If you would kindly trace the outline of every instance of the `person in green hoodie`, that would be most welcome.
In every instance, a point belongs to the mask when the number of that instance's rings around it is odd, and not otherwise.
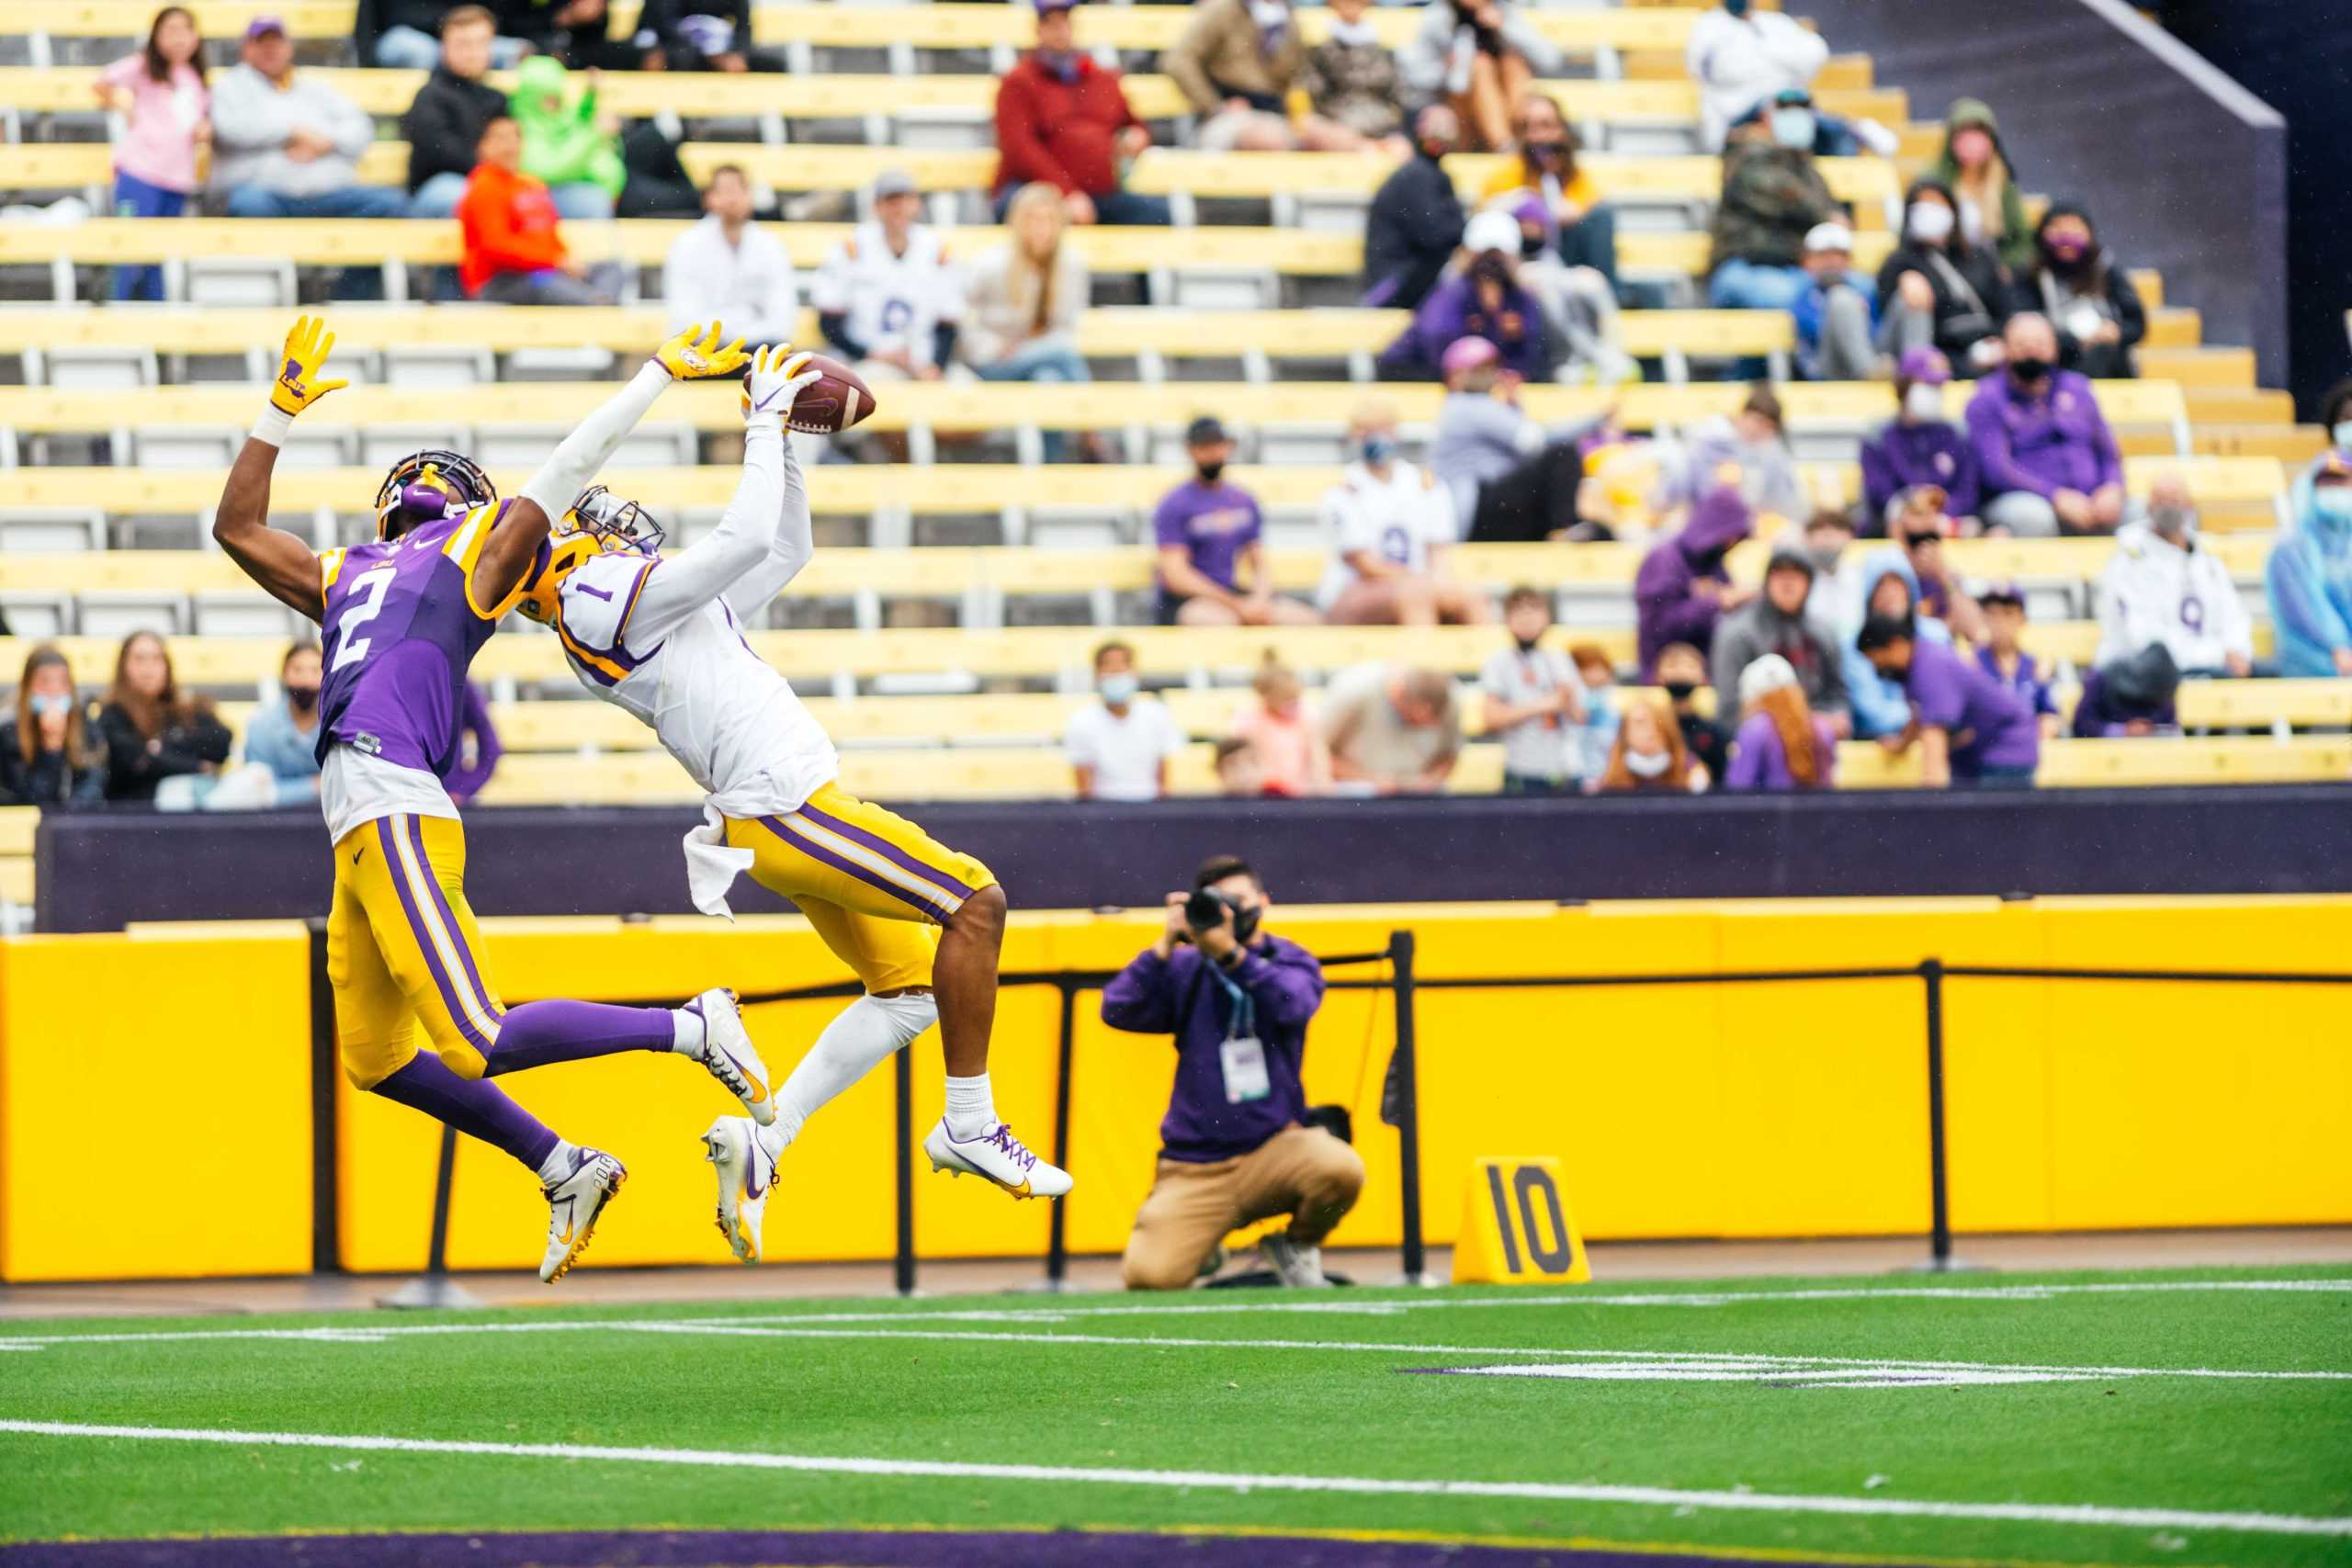
[[[626,178],[616,123],[599,113],[596,72],[587,73],[584,87],[574,96],[567,69],[560,61],[544,54],[528,57],[521,62],[509,105],[523,134],[522,170],[548,186],[560,217],[573,221],[610,220]]]
[[[1994,247],[2009,276],[2021,276],[2032,268],[2036,257],[2034,233],[2029,222],[2014,166],[2000,139],[1996,118],[1988,105],[1974,98],[1960,98],[1953,103],[1947,119],[1944,144],[1931,173],[1953,190],[1961,204],[1961,231],[1970,243]]]

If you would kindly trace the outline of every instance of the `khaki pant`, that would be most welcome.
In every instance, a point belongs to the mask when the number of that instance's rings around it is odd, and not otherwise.
[[[1317,1246],[1351,1207],[1365,1179],[1363,1160],[1350,1145],[1323,1130],[1294,1124],[1247,1155],[1214,1163],[1160,1160],[1154,1185],[1139,1212],[1122,1262],[1125,1283],[1131,1290],[1172,1290],[1190,1286],[1214,1247],[1236,1228],[1287,1212],[1295,1215],[1288,1234],[1300,1243]]]

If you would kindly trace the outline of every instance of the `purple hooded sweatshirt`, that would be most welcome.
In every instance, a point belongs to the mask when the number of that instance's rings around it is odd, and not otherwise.
[[[2090,382],[2079,373],[2055,369],[2040,397],[2024,393],[2005,370],[1982,377],[1966,413],[1971,443],[1977,457],[1984,498],[2023,490],[2048,498],[2063,488],[2087,495],[2107,484],[2121,485],[2123,475],[2119,447],[2097,403]]]
[[[1658,652],[1672,642],[1690,642],[1702,656],[1709,651],[1721,608],[1719,599],[1695,592],[1695,584],[1703,579],[1725,585],[1730,581],[1723,560],[1727,550],[1749,536],[1754,516],[1736,488],[1722,487],[1700,499],[1681,532],[1652,547],[1641,564],[1635,581],[1638,660],[1644,680],[1653,679]]]
[[[1724,779],[1724,788],[1735,791],[1791,791],[1802,788],[1830,788],[1834,781],[1838,741],[1828,721],[1818,714],[1812,718],[1819,776],[1812,785],[1799,785],[1790,767],[1787,750],[1769,713],[1757,712],[1743,722],[1735,738],[1735,754]]]
[[[1393,374],[1432,379],[1439,378],[1442,356],[1449,345],[1464,337],[1482,337],[1497,345],[1502,367],[1532,381],[1547,378],[1552,364],[1541,303],[1532,293],[1515,286],[1507,289],[1500,314],[1490,315],[1480,308],[1474,282],[1465,273],[1442,280],[1419,308],[1404,333],[1380,356],[1381,368]]]
[[[1909,424],[1898,420],[1890,422],[1865,439],[1860,453],[1865,512],[1860,531],[1866,536],[1884,536],[1886,508],[1895,495],[1916,487],[1933,484],[1947,491],[1949,515],[1957,518],[1975,515],[1981,499],[1978,457],[1961,429],[1944,420]]]

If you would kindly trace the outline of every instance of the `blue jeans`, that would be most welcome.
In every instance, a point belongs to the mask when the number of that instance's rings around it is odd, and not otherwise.
[[[550,186],[550,195],[560,217],[571,221],[604,221],[612,220],[615,214],[615,197],[600,185],[587,182],[575,182]]]
[[[1715,309],[1790,310],[1813,279],[1802,266],[1758,264],[1734,257],[1716,268],[1709,282],[1709,300]]]
[[[254,185],[232,187],[226,196],[225,209],[230,217],[265,219],[394,219],[407,216],[408,203],[403,192],[387,187],[355,186],[303,196],[282,195]]]
[[[453,172],[445,172],[429,177],[410,196],[409,216],[417,219],[446,220],[453,218],[467,187],[468,175]]]
[[[1613,294],[1619,289],[1616,251],[1616,215],[1606,203],[1598,203],[1585,212],[1577,223],[1561,231],[1556,248],[1562,262],[1568,266],[1587,266],[1600,273],[1607,280]]]
[[[433,35],[407,26],[398,25],[383,28],[375,44],[373,62],[379,68],[431,71],[440,63],[441,51],[439,40]],[[493,39],[492,62],[494,69],[512,69],[530,46],[522,39],[500,37]]]
[[[1141,225],[1166,226],[1172,222],[1170,205],[1167,198],[1118,190],[1092,197],[1098,224],[1108,226]],[[1012,185],[998,195],[992,203],[995,218],[1001,222],[1019,186]]]
[[[183,214],[189,197],[187,194],[154,186],[119,170],[116,171],[116,216],[119,218],[174,218]],[[114,277],[114,299],[161,301],[164,298],[163,269],[155,264],[116,267]]]

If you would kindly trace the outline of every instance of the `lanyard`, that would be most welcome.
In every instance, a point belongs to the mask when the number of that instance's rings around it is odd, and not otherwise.
[[[1203,953],[1204,965],[1228,996],[1231,1010],[1226,1039],[1254,1038],[1254,998],[1224,973],[1224,966]]]

